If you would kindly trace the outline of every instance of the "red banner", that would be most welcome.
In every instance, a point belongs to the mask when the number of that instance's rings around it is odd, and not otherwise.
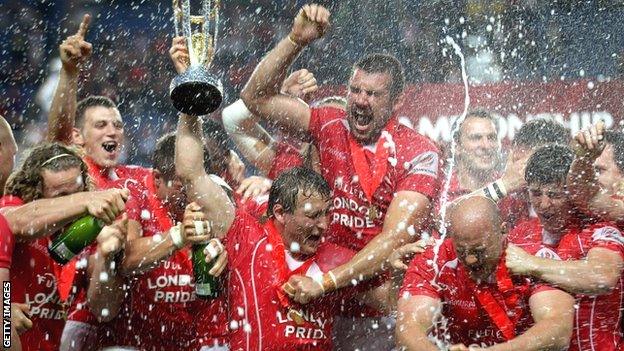
[[[514,82],[469,86],[470,109],[483,108],[491,111],[499,116],[499,134],[502,139],[511,140],[524,121],[534,118],[547,117],[556,119],[570,129],[573,136],[579,130],[602,119],[608,127],[621,126],[624,113],[624,81],[620,80],[601,82],[586,80],[576,80],[545,83],[535,82]],[[452,123],[463,112],[465,91],[463,84],[440,84],[411,85],[407,89],[400,115],[408,118],[413,123],[414,129],[436,141],[450,141]],[[345,95],[345,87],[326,87],[315,96]]]

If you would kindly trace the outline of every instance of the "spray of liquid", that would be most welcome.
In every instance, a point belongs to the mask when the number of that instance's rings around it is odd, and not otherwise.
[[[437,262],[440,247],[447,235],[446,226],[446,207],[448,200],[448,194],[450,186],[451,177],[453,173],[455,165],[456,141],[451,137],[451,152],[448,165],[446,169],[446,175],[440,200],[440,228],[439,226],[440,239],[436,243],[434,247],[434,256],[432,264],[436,276],[438,275],[440,267],[438,267]],[[446,36],[445,42],[453,47],[453,51],[460,59],[461,63],[462,77],[464,88],[464,107],[462,113],[454,125],[451,135],[455,135],[466,117],[470,103],[468,80],[466,69],[465,59],[460,47],[450,36]],[[450,337],[448,333],[448,320],[440,314],[438,318],[434,320],[435,330],[437,330],[437,336],[432,340],[440,350],[447,350]]]

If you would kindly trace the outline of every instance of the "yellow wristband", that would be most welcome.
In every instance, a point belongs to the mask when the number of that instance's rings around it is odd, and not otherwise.
[[[288,37],[288,39],[294,46],[298,48],[304,46],[298,43],[292,38],[292,34],[288,34],[287,39]]]
[[[325,273],[322,278],[322,283],[323,289],[325,292],[329,292],[333,291],[337,289],[337,284],[335,276],[330,270],[329,272]]]

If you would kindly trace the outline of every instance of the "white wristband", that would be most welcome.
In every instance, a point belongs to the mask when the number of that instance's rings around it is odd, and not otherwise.
[[[181,225],[179,224],[177,225],[172,227],[169,231],[172,241],[174,245],[177,249],[184,247],[184,241],[181,232]]]
[[[252,114],[241,99],[228,106],[222,111],[222,118],[224,129],[230,134],[240,133],[239,129],[241,125],[244,121],[252,116]]]

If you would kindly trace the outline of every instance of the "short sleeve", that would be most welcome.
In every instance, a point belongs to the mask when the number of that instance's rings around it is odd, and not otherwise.
[[[224,244],[228,253],[229,264],[233,267],[238,267],[239,261],[242,262],[245,260],[245,256],[249,254],[261,235],[264,231],[258,220],[253,217],[245,211],[238,208],[235,213],[235,219],[231,226],[227,232],[224,240]]]
[[[419,135],[414,140],[414,147],[410,147],[406,148],[406,154],[404,166],[406,173],[397,183],[396,191],[413,191],[418,192],[426,196],[430,199],[437,199],[440,184],[441,164],[438,150],[433,143]]]
[[[603,248],[611,250],[617,252],[624,260],[624,238],[621,232],[615,226],[606,225],[598,228],[594,229],[591,236],[592,248]]]
[[[438,287],[434,286],[434,282],[437,278],[432,264],[429,263],[433,261],[435,255],[434,251],[434,247],[429,247],[426,251],[421,254],[416,255],[409,265],[404,278],[403,284],[400,290],[400,296],[415,296],[422,295],[434,298],[441,299],[440,291]],[[453,249],[448,238],[439,247],[437,258],[437,267],[444,267],[446,262],[454,258],[451,254]]]
[[[303,158],[299,150],[292,145],[288,143],[282,141],[277,143],[275,154],[275,158],[271,166],[268,176],[269,179],[274,179],[281,173],[294,167],[301,166],[303,163]]]
[[[344,111],[337,108],[331,107],[326,107],[322,108],[311,108],[311,113],[308,130],[309,134],[317,145],[319,141],[323,138],[322,132],[326,124],[330,121],[343,118],[345,114]]]
[[[0,214],[0,268],[5,268],[10,269],[12,258],[13,251],[14,247],[14,237],[8,222],[4,216]]]

